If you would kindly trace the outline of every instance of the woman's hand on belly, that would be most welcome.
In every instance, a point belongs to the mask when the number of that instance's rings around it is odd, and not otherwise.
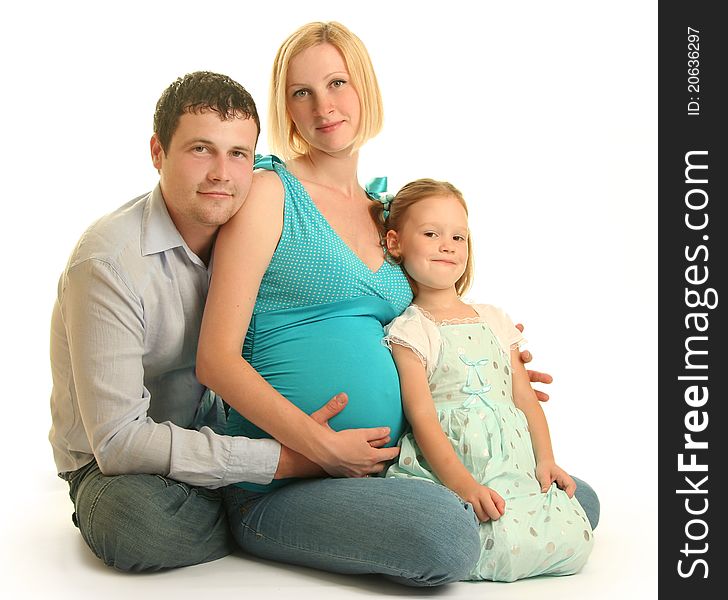
[[[327,474],[320,465],[313,462],[301,454],[292,450],[282,445],[278,465],[273,479],[279,479],[295,477],[302,478],[325,477]],[[348,396],[344,393],[339,393],[322,407],[310,415],[313,420],[322,425],[327,426],[329,420],[341,412],[348,402]]]
[[[326,431],[318,445],[319,453],[314,460],[330,475],[336,477],[361,477],[380,472],[385,468],[387,462],[395,458],[399,453],[399,447],[383,448],[390,440],[390,427],[383,427],[352,429],[345,429],[337,432],[329,427],[328,421],[342,411],[348,402],[348,396],[344,393],[339,393],[320,409],[310,415]]]
[[[336,432],[330,429],[321,439],[318,445],[318,452],[314,459],[330,475],[334,477],[363,477],[381,472],[389,462],[399,455],[399,447],[380,447],[389,442],[389,427],[377,427],[363,429],[347,429]]]
[[[328,421],[342,411],[348,403],[348,396],[343,392],[338,394],[310,416],[333,436],[333,443],[327,441],[324,446],[332,457],[331,461],[322,466],[283,445],[274,479],[293,477],[320,477],[328,475],[343,477],[362,477],[382,471],[388,461],[396,457],[400,448],[382,448],[390,442],[389,427],[383,427],[364,429],[352,429],[336,432],[328,426]]]

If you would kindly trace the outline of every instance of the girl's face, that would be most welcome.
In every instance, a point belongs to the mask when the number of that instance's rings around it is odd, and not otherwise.
[[[359,129],[360,115],[359,97],[353,86],[343,57],[333,45],[324,43],[309,48],[299,53],[290,62],[286,83],[287,109],[301,137],[313,147],[329,154],[348,153]]]
[[[455,196],[438,196],[423,199],[410,206],[404,216],[403,224],[399,232],[392,230],[387,232],[386,241],[388,250],[393,257],[402,257],[404,270],[417,282],[420,294],[425,288],[436,289],[452,288],[465,271],[468,257],[468,221],[465,209]]]

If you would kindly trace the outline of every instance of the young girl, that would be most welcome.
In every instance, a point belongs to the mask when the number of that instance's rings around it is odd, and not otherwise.
[[[386,328],[385,341],[391,348],[400,379],[404,410],[412,430],[401,438],[399,460],[388,469],[387,477],[422,479],[442,483],[472,505],[480,521],[481,556],[468,579],[507,581],[544,574],[563,575],[577,572],[585,562],[593,546],[592,528],[574,494],[576,487],[573,479],[555,463],[547,424],[519,354],[518,346],[525,341],[504,311],[490,305],[468,305],[460,299],[470,284],[473,272],[467,210],[462,194],[448,182],[423,179],[406,184],[395,197],[385,196],[374,208],[390,260],[402,265],[414,291],[414,302]]]

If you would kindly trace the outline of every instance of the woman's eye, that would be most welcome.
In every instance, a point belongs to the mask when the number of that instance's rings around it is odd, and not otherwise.
[[[295,91],[292,94],[294,98],[300,98],[304,97],[308,94],[308,90],[304,89],[300,89]]]
[[[347,83],[346,82],[345,80],[337,79],[339,80],[334,80],[331,85],[334,87],[340,87]]]

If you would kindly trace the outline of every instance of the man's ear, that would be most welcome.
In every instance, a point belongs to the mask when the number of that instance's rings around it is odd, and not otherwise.
[[[397,232],[393,230],[388,230],[385,238],[387,250],[390,255],[395,258],[400,258],[400,248],[399,237]]]
[[[164,153],[164,151],[156,133],[150,138],[150,148],[152,161],[155,168],[159,171],[162,165],[162,156]]]

